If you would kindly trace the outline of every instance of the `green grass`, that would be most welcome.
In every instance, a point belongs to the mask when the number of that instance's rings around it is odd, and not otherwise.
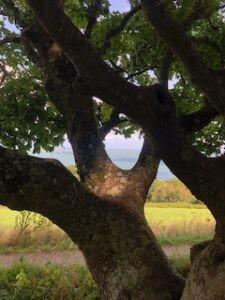
[[[179,256],[171,257],[170,260],[171,263],[174,267],[182,276],[187,277],[188,273],[190,269],[190,261],[189,256],[185,255],[181,256]]]
[[[100,300],[99,292],[89,272],[86,268],[75,265],[77,266],[62,267],[48,263],[44,267],[32,266],[21,261],[8,268],[0,268],[0,300],[41,300],[45,299],[56,300],[62,299],[73,300],[73,299],[80,300]]]

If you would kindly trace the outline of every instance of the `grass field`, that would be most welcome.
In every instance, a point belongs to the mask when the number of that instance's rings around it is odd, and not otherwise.
[[[16,216],[18,216],[19,215],[17,211],[14,211],[2,206],[0,208],[0,225],[6,228],[10,228],[14,227]]]
[[[190,244],[211,238],[213,234],[215,223],[213,218],[211,214],[207,208],[198,206],[198,208],[195,208],[195,205],[188,204],[189,208],[175,207],[176,204],[172,204],[173,207],[152,207],[146,206],[145,211],[146,218],[159,240],[161,244],[169,244],[173,245]]]
[[[162,245],[175,245],[190,244],[211,238],[214,230],[214,220],[208,209],[199,204],[171,203],[152,203],[146,205],[145,210],[146,218],[153,230]],[[16,218],[21,214],[3,207],[0,207],[0,252],[15,251],[13,250],[31,251],[35,249],[52,251],[52,249],[59,250],[70,249],[74,247],[73,243],[70,240],[63,232],[54,226],[51,225],[42,227],[37,230],[32,230],[32,226],[31,223],[21,235],[21,229],[17,226],[15,229]]]

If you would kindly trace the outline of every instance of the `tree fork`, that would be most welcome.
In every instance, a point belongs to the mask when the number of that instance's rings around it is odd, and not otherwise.
[[[60,163],[50,160],[34,158],[1,148],[0,153],[0,166],[2,171],[0,178],[0,194],[1,204],[17,210],[31,210],[43,214],[67,232],[74,242],[76,242],[86,258],[87,263],[100,289],[103,299],[125,299],[131,297],[135,299],[179,299],[183,291],[184,281],[170,266],[165,255],[157,245],[155,238],[147,224],[143,219],[119,205],[103,200],[86,190]]]

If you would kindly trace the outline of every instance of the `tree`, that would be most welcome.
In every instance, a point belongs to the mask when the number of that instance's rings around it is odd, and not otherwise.
[[[201,299],[221,299],[225,297],[224,283],[225,273],[224,266],[225,252],[224,227],[225,157],[220,153],[224,142],[225,85],[224,68],[224,37],[225,29],[223,13],[224,3],[218,0],[168,1],[153,0],[129,1],[131,9],[128,13],[110,12],[108,1],[50,0],[30,0],[24,1],[1,0],[1,14],[5,17],[1,23],[1,102],[0,195],[1,203],[17,210],[30,210],[43,214],[67,232],[84,254],[88,266],[101,292],[103,299]],[[214,238],[195,259],[186,282],[170,265],[144,218],[143,208],[148,190],[156,175],[159,159],[163,160],[175,175],[200,199],[207,205],[217,222]],[[112,163],[105,150],[103,140],[111,130],[127,136],[136,129],[141,129],[146,138],[139,159],[131,171],[121,170]],[[35,153],[42,148],[50,150],[62,142],[66,133],[73,149],[80,180],[75,177],[57,161],[35,158],[25,153],[32,148]],[[175,85],[168,90],[168,84],[171,79]]]

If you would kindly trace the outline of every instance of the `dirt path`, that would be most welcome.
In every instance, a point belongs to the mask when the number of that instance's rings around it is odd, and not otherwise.
[[[83,256],[81,252],[77,249],[59,252],[61,251],[49,252],[51,253],[43,252],[37,252],[25,254],[17,253],[4,254],[0,254],[0,266],[7,267],[11,266],[14,263],[18,261],[22,258],[27,262],[34,265],[44,265],[48,262],[57,264],[62,265],[78,264],[85,265],[85,261]],[[190,250],[190,246],[184,245],[186,246],[164,246],[163,249],[165,251],[166,255],[170,257],[173,256],[188,255]]]

